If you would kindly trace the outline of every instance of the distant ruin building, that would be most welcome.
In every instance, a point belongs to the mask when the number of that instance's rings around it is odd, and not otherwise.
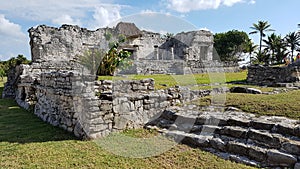
[[[132,53],[131,58],[134,64],[128,69],[120,71],[119,73],[132,74],[182,74],[224,71],[236,71],[239,67],[235,64],[226,64],[213,60],[213,33],[203,30],[178,33],[172,37],[162,37],[159,33],[155,33],[138,29],[134,23],[119,22],[114,28],[102,28],[92,31],[76,26],[64,25],[59,28],[50,27],[43,25],[30,29],[29,32],[31,41],[30,42],[33,62],[62,61],[75,61],[86,51],[90,49],[101,49],[105,51],[109,49],[110,43],[126,39],[124,43],[121,43],[120,48]]]

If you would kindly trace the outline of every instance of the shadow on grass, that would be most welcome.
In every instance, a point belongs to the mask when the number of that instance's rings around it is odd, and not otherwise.
[[[52,141],[69,140],[73,140],[77,138],[70,133],[69,133],[57,127],[52,126],[44,122],[31,112],[25,110],[19,107],[14,100],[10,99],[0,99],[0,142],[15,142],[20,143],[41,142]],[[0,87],[0,94],[2,93],[3,87]]]
[[[226,82],[228,84],[247,84],[247,80],[246,79],[244,80],[234,80]]]

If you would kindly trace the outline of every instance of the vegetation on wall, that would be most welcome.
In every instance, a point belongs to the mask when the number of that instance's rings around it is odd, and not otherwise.
[[[106,53],[101,61],[97,71],[97,75],[110,75],[112,76],[117,69],[118,68],[127,63],[128,60],[126,60],[130,57],[131,53],[130,52],[118,49],[119,44],[117,43],[115,43],[113,47]]]
[[[79,56],[78,55],[79,61],[85,68],[89,70],[91,74],[96,75],[98,68],[102,59],[105,54],[105,52],[103,50],[99,49],[92,49],[85,51],[83,55]]]

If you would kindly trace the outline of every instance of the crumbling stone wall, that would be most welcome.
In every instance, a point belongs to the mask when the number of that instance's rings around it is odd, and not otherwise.
[[[68,62],[49,62],[37,63],[35,62],[31,65],[19,65],[14,72],[17,79],[12,83],[6,83],[15,85],[8,85],[4,88],[9,88],[14,90],[4,90],[4,96],[14,96],[16,101],[21,107],[31,110],[44,121],[73,133],[78,137],[92,139],[105,136],[114,131],[119,131],[130,128],[142,128],[146,123],[160,115],[161,112],[168,107],[188,101],[192,100],[198,97],[209,95],[211,91],[192,91],[187,88],[173,88],[166,90],[154,90],[154,79],[134,80],[123,80],[113,81],[109,80],[95,81],[95,76],[85,73],[83,67],[76,63],[72,64]]]
[[[79,57],[83,56],[85,51],[92,49],[108,50],[110,42],[118,41],[119,36],[124,34],[127,39],[124,43],[120,44],[120,48],[131,52],[133,61],[133,68],[127,70],[126,73],[139,74],[151,74],[155,73],[160,74],[164,73],[175,74],[195,73],[206,72],[208,67],[217,66],[216,69],[222,68],[222,64],[218,61],[213,59],[213,35],[211,32],[202,30],[178,33],[173,37],[167,38],[163,38],[160,34],[146,31],[141,31],[131,23],[121,23],[113,28],[101,28],[94,31],[88,30],[77,26],[67,25],[63,25],[59,28],[56,28],[43,25],[29,29],[30,43],[33,62],[60,61],[76,61],[80,60]],[[239,68],[237,64],[231,64],[229,69],[224,69],[227,71],[233,71]],[[183,70],[192,65],[193,67],[192,71],[185,71]],[[174,71],[174,64],[180,65],[185,63]],[[140,71],[146,67],[154,71]],[[156,62],[155,66],[146,66],[152,64],[152,62]],[[111,34],[111,38],[107,38],[107,34]],[[122,30],[124,28],[128,27],[128,30]],[[132,32],[133,27],[136,31]],[[161,71],[161,67],[165,70]]]
[[[300,67],[297,65],[291,65],[283,67],[273,67],[257,65],[255,66],[249,66],[248,69],[247,82],[254,84],[260,85],[275,86],[279,85],[281,83],[292,83],[299,82],[300,80]]]

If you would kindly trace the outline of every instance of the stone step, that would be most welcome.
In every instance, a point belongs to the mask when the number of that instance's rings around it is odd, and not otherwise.
[[[182,131],[188,133],[202,135],[219,135],[230,138],[237,139],[243,139],[254,144],[260,145],[268,148],[283,149],[288,152],[296,155],[300,155],[300,139],[296,137],[289,137],[279,134],[275,133],[271,133],[267,130],[258,130],[251,128],[242,127],[236,126],[224,126],[202,125],[191,125],[183,123],[178,125],[170,123],[170,121],[166,121],[160,120],[161,124],[158,124],[156,127],[166,129],[169,131]]]
[[[209,150],[211,152],[218,152],[222,154],[227,154],[227,159],[242,163],[249,165],[257,166],[270,167],[292,167],[300,162],[300,151],[294,148],[300,145],[300,142],[296,143],[288,142],[289,145],[285,145],[279,150],[262,146],[256,144],[250,140],[233,138],[228,137],[216,134],[206,133],[201,133],[201,135],[192,133],[186,133],[183,131],[171,131],[164,129],[159,129],[160,132],[178,142],[189,145],[194,147],[198,147],[205,150]]]
[[[168,127],[182,126],[183,130],[191,129],[195,126],[199,125],[222,126],[235,126],[247,128],[251,128],[261,130],[265,130],[272,133],[276,133],[281,134],[287,136],[291,136],[300,137],[300,121],[290,119],[282,117],[270,116],[266,116],[256,117],[252,114],[240,112],[233,112],[229,111],[223,112],[201,112],[193,111],[182,113],[184,112],[178,112],[174,113],[173,111],[166,110],[162,114],[154,123],[158,124],[158,123],[162,126],[166,125],[165,128]]]

